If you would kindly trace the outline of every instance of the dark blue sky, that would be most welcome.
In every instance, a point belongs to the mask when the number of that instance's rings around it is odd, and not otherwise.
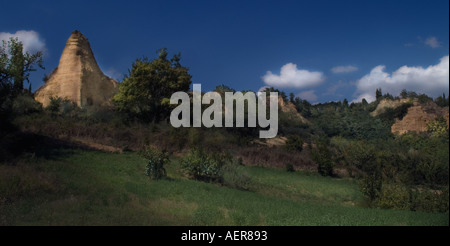
[[[400,87],[430,94],[448,93],[448,85],[443,85],[442,81],[448,81],[448,64],[445,72],[440,70],[440,76],[428,77],[426,67],[439,64],[449,53],[449,0],[417,1],[409,0],[381,1],[200,1],[6,1],[0,0],[0,33],[15,33],[20,30],[32,30],[38,33],[47,50],[45,61],[46,70],[37,72],[33,77],[33,86],[36,90],[42,83],[43,73],[50,73],[57,65],[66,41],[73,30],[78,29],[89,39],[98,63],[107,74],[121,80],[135,59],[143,56],[156,57],[156,49],[167,47],[170,54],[182,52],[182,64],[190,68],[194,83],[201,83],[204,91],[211,90],[222,83],[238,90],[256,90],[267,84],[278,85],[284,80],[286,86],[282,90],[300,95],[312,102],[349,99],[353,100],[370,91],[378,85],[387,92],[396,93]],[[374,75],[369,80],[372,85],[363,84],[362,78],[378,65],[384,65],[387,78]],[[405,64],[414,71],[407,73],[417,77],[410,82],[392,74]],[[288,63],[297,64],[297,73],[286,77],[280,76],[280,69]],[[271,82],[262,81],[268,70],[276,76]],[[432,90],[427,90],[427,83],[434,83],[438,81]],[[335,73],[332,69],[340,66],[341,73]],[[319,77],[311,74],[319,71]]]

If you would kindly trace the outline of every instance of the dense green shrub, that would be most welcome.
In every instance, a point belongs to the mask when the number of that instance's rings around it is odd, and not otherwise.
[[[303,141],[300,137],[296,136],[289,136],[286,142],[286,148],[291,151],[296,151],[300,152],[303,150],[303,146],[304,142]]]
[[[381,188],[377,194],[378,198],[376,202],[376,206],[382,208],[386,209],[390,209],[409,210],[411,207],[411,192],[407,189],[401,185],[392,184],[390,185],[383,185],[382,190]]]
[[[148,160],[148,162],[146,168],[146,175],[150,177],[150,178],[154,180],[158,180],[164,177],[166,177],[166,171],[164,167],[164,165],[168,163],[169,161],[169,157],[168,153],[164,150],[160,151],[153,147],[149,146],[143,151],[142,155]]]
[[[312,119],[313,124],[311,127],[316,131],[321,132],[329,137],[341,136],[350,139],[387,139],[392,137],[392,133],[390,131],[390,125],[388,125],[379,118],[374,118],[370,113],[372,108],[376,107],[376,102],[370,104],[352,103],[349,107],[339,102],[330,102],[328,103],[318,104],[313,106],[311,110],[312,114]]]
[[[33,97],[30,95],[26,93],[18,95],[16,98],[14,98],[12,105],[12,111],[17,115],[29,114],[34,113],[41,112],[42,110],[42,106],[39,102],[35,101]]]
[[[440,190],[434,190],[422,188],[409,188],[400,184],[390,184],[388,185],[383,185],[383,187],[379,193],[375,203],[377,207],[388,209],[410,210],[414,211],[437,212],[445,213],[449,211],[449,196],[448,187]]]
[[[448,186],[440,190],[421,189],[423,190],[417,189],[411,190],[410,195],[410,200],[411,202],[410,209],[415,211],[438,212],[444,213],[449,211],[449,188]]]
[[[242,167],[240,167],[239,161],[238,159],[234,159],[230,161],[225,162],[227,163],[222,167],[223,183],[224,185],[229,187],[232,188],[244,190],[248,190],[250,189],[251,179],[249,175],[245,172],[243,171]]]
[[[449,196],[447,191],[441,187],[448,187],[449,173],[449,165],[448,138],[442,137],[430,137],[425,134],[418,134],[410,133],[399,136],[395,139],[379,140],[350,140],[338,137],[333,138],[331,142],[332,158],[335,163],[350,170],[355,170],[360,184],[361,191],[369,200],[371,205],[382,208],[404,209],[419,210],[432,212],[448,210],[448,201],[444,198]]]
[[[378,198],[382,188],[382,181],[381,172],[377,171],[376,172],[364,175],[360,180],[360,188],[362,192],[369,200],[371,202],[375,201]]]
[[[312,152],[312,157],[314,161],[318,164],[318,171],[320,175],[325,176],[333,176],[333,170],[334,164],[333,164],[330,150],[328,149],[329,143],[329,141],[325,138],[321,138],[320,140],[316,142],[316,147]]]
[[[54,116],[56,116],[59,112],[60,104],[62,100],[60,97],[50,97],[50,102],[48,106],[45,108]]]
[[[238,157],[237,160],[237,164],[240,166],[244,165],[243,162],[243,161],[242,157]]]
[[[45,109],[50,112],[50,113],[54,118],[58,115],[68,115],[77,109],[78,109],[77,105],[73,102],[66,98],[54,97],[50,97],[50,102],[48,106]]]
[[[240,167],[241,161],[227,154],[209,154],[203,149],[196,148],[191,150],[189,154],[182,159],[182,167],[185,172],[190,178],[202,181],[220,183],[231,188],[246,190],[250,189],[250,182],[251,184],[250,176],[244,172],[242,167]]]
[[[402,120],[405,115],[407,114],[408,110],[413,104],[410,102],[406,103],[405,103],[395,108],[386,108],[384,112],[382,114],[378,115],[379,120],[380,119],[389,126],[391,126],[395,123],[395,119],[397,119]]]
[[[286,164],[286,171],[289,172],[294,172],[295,171],[294,167],[291,163],[287,163],[289,164]]]
[[[446,120],[445,121],[444,117],[441,116],[432,121],[427,124],[427,128],[428,132],[430,132],[433,137],[442,137],[448,136],[449,131]]]
[[[182,163],[182,167],[186,174],[191,178],[198,180],[210,182],[222,182],[222,168],[225,164],[225,160],[216,156],[209,155],[202,149],[195,148],[191,150],[189,154],[183,158]]]
[[[436,98],[435,101],[436,104],[441,107],[448,107],[449,105],[449,97],[446,97],[444,92],[443,95]]]

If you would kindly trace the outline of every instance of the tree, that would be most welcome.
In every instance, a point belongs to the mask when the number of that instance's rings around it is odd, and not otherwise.
[[[349,105],[348,104],[348,100],[345,98],[343,101],[343,106],[347,108]]]
[[[16,38],[12,38],[8,41],[3,40],[0,46],[0,128],[3,128],[8,123],[8,118],[12,111],[14,99],[24,91],[24,80],[30,82],[29,79],[30,72],[35,71],[35,65],[43,69],[42,52],[38,52],[34,54],[31,54],[27,52],[23,53],[23,44]],[[31,92],[31,83],[28,91]]]
[[[447,99],[444,92],[443,95],[436,98],[435,101],[435,102],[438,106],[443,107],[449,106],[449,100],[448,96]]]
[[[394,100],[394,98],[391,94],[387,93],[383,96],[383,97],[387,99]]]
[[[10,38],[10,40],[8,41],[3,40],[0,49],[0,82],[2,85],[2,89],[6,87],[10,87],[15,95],[16,95],[24,91],[24,81],[30,82],[29,80],[30,72],[36,71],[35,65],[43,69],[44,69],[42,57],[43,53],[39,51],[31,55],[29,52],[23,52],[23,44],[16,38]]]
[[[408,91],[405,89],[403,89],[400,94],[400,96],[403,100],[404,99],[408,98]]]
[[[407,98],[417,98],[418,96],[418,94],[416,92],[412,91],[408,91],[407,96]]]
[[[320,175],[325,176],[333,176],[333,163],[331,157],[331,153],[329,149],[328,148],[329,144],[329,140],[327,138],[323,137],[317,141],[316,144],[316,148],[313,150],[312,155],[313,159],[318,165],[318,171]]]
[[[295,97],[294,102],[294,104],[297,110],[302,116],[306,117],[310,117],[311,115],[311,104],[306,100],[302,100],[301,98],[297,97]]]
[[[114,96],[113,101],[119,111],[127,113],[130,117],[135,117],[144,121],[157,121],[168,116],[169,102],[169,98],[174,92],[181,91],[188,91],[191,83],[191,76],[188,72],[188,68],[181,66],[180,62],[181,56],[178,52],[171,60],[167,60],[168,51],[164,48],[157,51],[159,52],[158,58],[150,61],[146,58],[136,60],[128,74],[120,85],[119,92]]]
[[[377,101],[381,99],[382,97],[382,92],[381,88],[380,88],[376,90],[376,99]]]
[[[225,92],[233,92],[233,93],[237,91],[235,90],[230,87],[223,84],[221,85],[216,86],[216,87],[214,91],[220,93],[223,97],[225,94]]]
[[[372,202],[377,198],[382,187],[382,168],[383,160],[378,153],[379,152],[379,147],[365,140],[358,140],[345,143],[345,145],[341,149],[341,157],[351,171],[354,168],[360,171],[360,188],[364,195]],[[387,143],[384,140],[383,143]]]
[[[287,101],[287,97],[285,92],[283,91],[280,92],[280,97],[284,100],[282,101]]]
[[[291,103],[295,103],[295,98],[294,100],[295,96],[294,93],[291,92],[289,95],[289,100]]]

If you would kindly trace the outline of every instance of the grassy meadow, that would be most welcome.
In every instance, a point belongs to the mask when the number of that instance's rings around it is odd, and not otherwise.
[[[178,157],[172,157],[167,169],[167,178],[157,181],[149,179],[145,174],[146,160],[133,151],[117,154],[63,147],[54,149],[50,156],[43,156],[28,154],[15,165],[0,165],[0,225],[262,225],[303,225],[307,226],[334,225],[449,225],[449,213],[429,213],[414,211],[386,210],[366,207],[364,199],[355,180],[324,177],[312,172],[288,172],[282,169],[240,166],[240,171],[245,172],[250,176],[252,181],[248,191],[233,189],[216,184],[190,180],[184,177],[179,168],[180,162]]]

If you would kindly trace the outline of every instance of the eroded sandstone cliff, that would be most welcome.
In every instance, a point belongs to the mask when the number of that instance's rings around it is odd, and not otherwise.
[[[58,67],[54,70],[45,84],[35,92],[35,99],[43,104],[44,107],[50,104],[50,97],[58,97],[72,101],[81,107],[90,106],[102,106],[109,105],[111,97],[118,91],[118,83],[113,79],[106,76],[99,67],[96,61],[88,40],[80,31],[74,31],[69,38],[62,53]]]
[[[442,108],[438,106],[433,102],[429,102],[425,104],[419,104],[418,102],[414,102],[414,105],[409,108],[407,113],[402,120],[398,120],[392,125],[391,130],[393,133],[402,134],[409,132],[422,132],[427,131],[427,124],[434,120],[438,117],[442,116],[446,119],[448,128],[449,124],[449,107]]]
[[[281,110],[283,112],[288,114],[290,119],[293,120],[298,120],[303,123],[308,123],[310,122],[299,113],[298,112],[295,106],[292,102],[287,101],[287,102],[284,101],[280,95],[278,98],[278,103]]]

